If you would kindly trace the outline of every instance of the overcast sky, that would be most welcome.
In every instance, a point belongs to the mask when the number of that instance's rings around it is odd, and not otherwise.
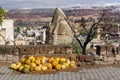
[[[0,6],[1,6],[5,9],[14,9],[21,8],[19,9],[24,8],[50,8],[48,7],[52,8],[59,7],[65,8],[64,7],[66,8],[67,7],[82,6],[89,6],[94,5],[92,6],[96,5],[99,6],[110,5],[114,4],[115,5],[120,5],[120,0],[0,0]]]

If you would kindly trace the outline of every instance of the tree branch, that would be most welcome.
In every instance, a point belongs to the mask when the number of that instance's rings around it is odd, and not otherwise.
[[[74,36],[79,43],[82,48],[83,48],[83,46],[81,42],[75,34]]]
[[[65,18],[66,21],[69,25],[71,29],[74,34],[74,36],[79,43],[81,47],[82,49],[83,47],[82,43],[75,34],[75,32],[71,24],[69,23],[68,18]]]
[[[93,20],[93,25],[91,26],[90,30],[89,34],[90,33],[97,29],[97,28],[100,24],[99,23],[103,20],[104,16],[104,15],[103,13],[102,18],[99,19],[98,22],[95,23]]]

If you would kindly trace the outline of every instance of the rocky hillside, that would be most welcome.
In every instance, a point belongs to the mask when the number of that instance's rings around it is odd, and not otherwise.
[[[54,14],[55,9],[49,8],[47,9],[17,9],[9,10],[7,13],[10,19],[14,19],[15,21],[15,26],[37,26],[41,25],[45,23],[47,23],[51,21],[52,17]],[[67,16],[78,17],[92,15],[97,15],[104,9],[93,7],[95,8],[87,9],[76,8],[66,9],[62,9]],[[113,8],[109,7],[111,8],[107,8],[106,10],[112,10],[113,12],[114,6]]]
[[[38,19],[42,17],[42,18],[47,17],[52,17],[54,12],[54,9],[21,9],[17,10],[16,9],[12,10],[9,10],[8,12],[9,18],[16,19]],[[93,14],[101,12],[99,11],[101,10],[87,9],[63,9],[64,13],[68,16],[78,16],[89,15]]]

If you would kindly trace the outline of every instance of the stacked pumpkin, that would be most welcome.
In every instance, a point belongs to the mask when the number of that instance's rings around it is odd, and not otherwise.
[[[40,57],[36,56],[38,57],[30,56],[29,56],[25,58],[21,58],[19,62],[13,63],[10,65],[10,68],[24,73],[35,71],[40,72],[41,71],[54,70],[52,69],[59,70],[70,68],[76,68],[76,66],[75,61],[70,61],[69,59],[56,57],[57,58],[51,58],[53,57],[49,58],[48,58],[44,56]]]

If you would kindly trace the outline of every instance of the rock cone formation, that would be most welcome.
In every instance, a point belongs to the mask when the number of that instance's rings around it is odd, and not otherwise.
[[[50,25],[50,33],[51,37],[50,41],[51,39],[50,43],[52,43],[54,45],[61,45],[59,44],[66,45],[70,45],[68,44],[72,43],[72,41],[73,35],[71,34],[73,34],[70,26],[66,20],[67,18],[64,13],[60,8],[56,8],[53,18]]]

